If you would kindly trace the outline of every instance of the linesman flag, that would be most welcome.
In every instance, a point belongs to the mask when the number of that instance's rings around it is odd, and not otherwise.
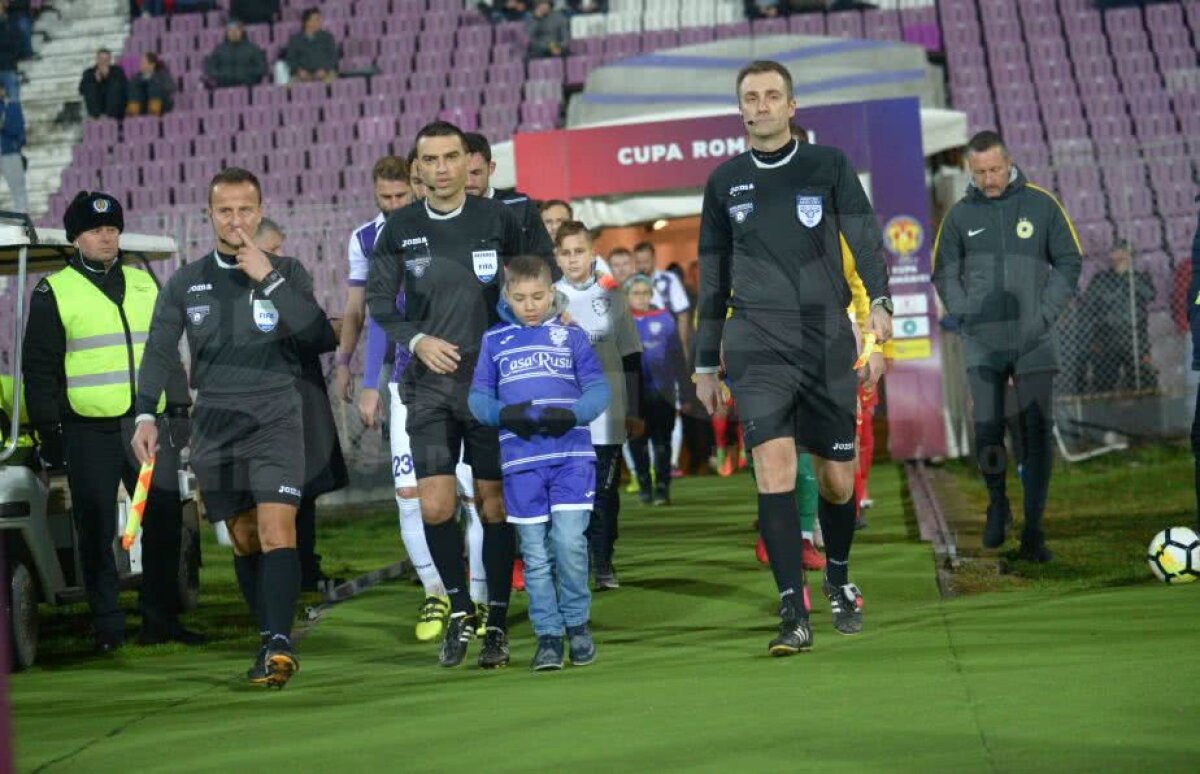
[[[140,467],[129,516],[122,539],[122,548],[128,552],[136,538],[141,525],[148,497],[148,492],[153,474],[155,461],[153,457]]]

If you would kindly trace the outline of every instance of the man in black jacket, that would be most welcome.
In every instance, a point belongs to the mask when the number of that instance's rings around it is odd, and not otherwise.
[[[983,547],[996,548],[1004,543],[1011,513],[1006,492],[1005,392],[1010,377],[1015,384],[1024,436],[1024,522],[1019,555],[1031,561],[1050,562],[1054,554],[1046,547],[1042,521],[1052,468],[1053,376],[1060,368],[1054,326],[1076,289],[1081,268],[1081,250],[1075,230],[1061,204],[1047,191],[1029,183],[1010,158],[1000,135],[987,130],[974,135],[967,148],[972,177],[966,195],[947,212],[934,243],[934,283],[948,314],[959,321],[973,403],[977,460],[990,495]]]
[[[245,169],[229,168],[215,175],[209,186],[209,209],[217,244],[213,252],[184,266],[169,279],[156,304],[138,384],[136,407],[138,427],[132,443],[139,460],[153,457],[159,436],[147,414],[186,332],[191,358],[191,382],[197,393],[191,461],[210,522],[227,521],[234,550],[235,573],[250,610],[258,617],[262,642],[256,660],[247,675],[253,684],[282,687],[299,668],[290,635],[301,582],[295,522],[304,487],[305,443],[301,398],[297,388],[303,350],[318,347],[331,336],[330,324],[313,297],[312,280],[298,260],[269,256],[252,243],[261,217],[261,188],[256,177]]]
[[[481,133],[465,132],[468,152],[466,194],[494,199],[509,206],[521,224],[531,252],[538,255],[554,254],[554,245],[536,203],[527,195],[515,189],[495,189],[490,183],[496,167],[489,141]],[[558,277],[560,273],[556,265],[552,270],[552,276]]]
[[[229,21],[226,30],[226,38],[204,59],[203,66],[205,77],[216,87],[246,86],[260,83],[267,72],[266,54],[253,42],[245,38],[243,24],[239,21]]]
[[[97,651],[110,652],[124,643],[124,616],[118,604],[119,581],[113,548],[117,525],[117,488],[122,482],[132,497],[138,475],[138,464],[129,448],[134,429],[134,395],[144,342],[157,291],[154,279],[125,262],[117,245],[124,222],[120,202],[106,194],[80,192],[69,206],[64,219],[67,236],[79,250],[64,269],[38,283],[32,296],[24,343],[25,396],[30,422],[39,434],[41,459],[52,469],[66,465],[87,597],[94,621]],[[178,487],[179,450],[187,445],[189,399],[183,367],[177,355],[164,361],[165,402],[156,397],[149,405],[150,422],[164,429],[143,522],[144,575],[139,599],[143,620],[139,641],[145,645],[173,641],[196,644],[204,639],[179,625],[178,572],[182,518]]]
[[[126,75],[120,66],[113,66],[111,53],[108,49],[102,48],[97,51],[94,66],[86,69],[83,73],[78,90],[84,101],[86,110],[90,118],[109,117],[119,120],[124,117],[127,97]]]

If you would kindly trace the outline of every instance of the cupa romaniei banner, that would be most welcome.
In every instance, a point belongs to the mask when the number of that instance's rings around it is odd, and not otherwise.
[[[894,361],[886,385],[890,453],[898,460],[945,456],[946,450],[936,310],[931,275],[931,234],[918,100],[905,98],[798,109],[795,121],[806,129],[813,142],[840,147],[862,176],[879,221],[888,262],[894,306]],[[739,114],[726,115],[516,135],[514,142],[518,181],[522,190],[536,198],[574,199],[703,188],[711,171],[727,159],[749,149]]]

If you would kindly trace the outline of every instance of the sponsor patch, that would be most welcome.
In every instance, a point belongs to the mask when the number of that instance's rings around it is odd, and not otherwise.
[[[729,196],[733,197],[741,195],[755,190],[755,187],[753,183],[744,183],[742,184],[736,184],[729,189]]]
[[[494,250],[477,250],[472,252],[472,263],[475,274],[482,283],[489,283],[494,279],[497,273],[499,265],[498,251]]]
[[[278,493],[290,495],[297,498],[302,497],[302,491],[298,488],[286,485],[281,485],[278,490]]]
[[[796,197],[796,211],[797,219],[805,226],[809,228],[813,228],[821,222],[823,214],[823,201],[821,196],[807,196],[798,194]]]
[[[729,207],[729,215],[732,220],[739,224],[744,223],[754,210],[754,205],[752,201],[734,205]]]
[[[254,299],[252,306],[252,314],[255,325],[261,332],[268,333],[274,331],[278,324],[279,320],[279,314],[273,302],[263,299]]]
[[[187,293],[209,292],[213,290],[211,283],[203,283],[189,286]]]
[[[194,326],[199,326],[204,322],[210,313],[210,305],[200,305],[187,307],[186,314],[188,320]]]

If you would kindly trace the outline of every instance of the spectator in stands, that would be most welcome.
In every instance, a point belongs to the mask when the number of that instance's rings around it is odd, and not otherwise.
[[[106,117],[121,119],[124,115],[127,96],[127,86],[125,74],[121,68],[113,66],[111,51],[105,48],[97,50],[94,66],[84,70],[78,90],[83,98],[88,115],[93,118]]]
[[[481,11],[490,15],[493,21],[520,21],[525,19],[529,11],[529,3],[524,0],[494,0],[490,9],[486,3],[481,2],[479,6]]]
[[[206,78],[214,87],[224,87],[254,85],[262,81],[268,70],[264,51],[251,41],[245,38],[244,28],[240,21],[231,21],[227,26],[225,39],[204,60],[203,67]]]
[[[567,6],[571,13],[575,14],[607,13],[608,9],[608,0],[568,0]]]
[[[19,25],[7,14],[8,0],[0,0],[0,83],[4,88],[7,94],[14,100],[18,100],[20,95],[20,81],[17,68],[24,45]]]
[[[4,177],[13,198],[13,210],[26,213],[29,211],[25,175],[24,160],[21,151],[25,143],[25,131],[23,113],[18,101],[7,96],[4,87],[0,84],[0,176]]]
[[[322,28],[323,21],[320,11],[316,8],[310,8],[304,11],[302,18],[302,30],[291,37],[286,45],[285,59],[292,79],[304,82],[311,81],[321,81],[330,82],[337,77],[339,54],[338,46],[331,33]]]
[[[773,18],[784,15],[786,9],[781,6],[780,0],[745,0],[746,16],[751,19],[768,18]]]
[[[551,0],[536,0],[532,14],[525,22],[529,41],[527,51],[529,58],[540,58],[565,55],[569,43],[570,31],[569,21],[563,13],[552,8]]]
[[[634,275],[634,266],[632,253],[627,249],[623,247],[617,247],[612,250],[608,257],[608,262],[613,278],[623,287],[628,279]]]
[[[280,16],[280,0],[233,0],[230,9],[230,17],[245,24],[271,23]]]
[[[1080,317],[1091,329],[1090,359],[1093,372],[1093,389],[1098,392],[1110,392],[1116,390],[1152,389],[1157,388],[1157,372],[1151,361],[1147,307],[1156,294],[1151,275],[1143,270],[1132,270],[1133,250],[1129,242],[1123,240],[1114,245],[1110,253],[1111,268],[1099,272],[1092,279],[1084,293]]]
[[[32,47],[32,21],[30,0],[4,0],[0,0],[0,7],[7,5],[7,18],[9,23],[15,25],[20,34],[21,40],[20,59],[31,59],[34,55]]]
[[[133,116],[144,114],[156,116],[160,116],[173,110],[173,99],[176,87],[174,79],[167,67],[155,53],[149,51],[141,56],[138,73],[129,84],[129,98],[126,108],[126,115]]]

